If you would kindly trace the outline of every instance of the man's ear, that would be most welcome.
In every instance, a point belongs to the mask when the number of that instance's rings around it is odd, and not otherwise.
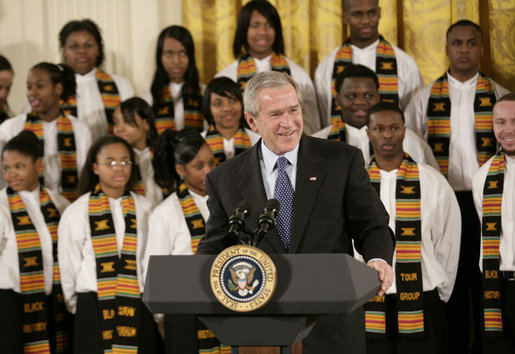
[[[255,120],[254,116],[247,112],[246,113],[245,111],[244,116],[250,128],[254,131],[258,133],[259,133],[258,128],[256,122],[256,118]]]

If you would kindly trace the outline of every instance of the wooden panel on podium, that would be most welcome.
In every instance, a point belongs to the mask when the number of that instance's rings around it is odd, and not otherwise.
[[[280,347],[239,347],[239,354],[280,354]],[[302,354],[302,343],[303,342],[299,341],[298,342],[294,344],[291,348],[291,354]]]

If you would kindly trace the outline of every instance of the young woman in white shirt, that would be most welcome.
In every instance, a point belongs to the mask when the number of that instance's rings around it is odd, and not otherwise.
[[[223,162],[248,149],[256,143],[260,138],[259,134],[246,127],[246,123],[243,114],[243,100],[241,92],[238,85],[232,80],[226,77],[220,77],[212,80],[208,85],[204,94],[202,108],[203,106],[204,115],[209,124],[209,128],[203,131],[202,135],[214,153],[216,165]]]
[[[124,139],[131,145],[136,155],[136,164],[134,167],[138,175],[138,179],[133,189],[137,193],[146,197],[151,201],[154,206],[160,203],[164,198],[170,194],[167,190],[162,190],[155,182],[152,162],[154,150],[153,146],[158,136],[154,123],[154,114],[151,108],[146,101],[138,97],[134,97],[120,103],[115,110],[113,116],[114,127],[113,134]]]
[[[201,132],[204,126],[204,118],[202,114],[202,88],[199,82],[199,74],[196,64],[194,42],[190,33],[185,27],[173,25],[163,29],[158,38],[155,58],[156,68],[150,90],[141,96],[153,107],[155,114],[155,124],[159,134],[168,129],[178,131],[187,127],[193,128]]]
[[[165,131],[160,137],[156,146],[154,159],[156,175],[159,181],[168,181],[169,186],[175,182],[176,188],[175,192],[154,209],[149,219],[149,237],[145,252],[144,265],[148,268],[148,260],[151,255],[188,255],[195,254],[199,240],[204,236],[206,222],[209,215],[207,204],[207,194],[205,186],[205,177],[215,166],[214,156],[209,146],[197,131],[184,130],[180,132]],[[173,353],[197,353],[202,352],[219,353],[220,344],[214,335],[197,337],[197,333],[208,333],[206,327],[192,316],[173,316],[167,315],[164,319],[165,344],[168,350]],[[144,269],[145,275],[148,269]]]
[[[63,104],[63,109],[68,113],[86,122],[89,126],[95,139],[112,131],[112,115],[115,108],[120,102],[133,96],[134,92],[130,81],[126,78],[105,72],[101,68],[104,58],[104,46],[100,30],[96,24],[89,19],[70,21],[64,25],[59,34],[59,44],[64,62],[72,68],[75,73],[77,84],[77,95],[71,98]]]
[[[77,189],[78,177],[86,158],[87,152],[91,144],[91,134],[88,126],[73,116],[65,114],[61,109],[60,102],[66,100],[75,95],[76,91],[76,83],[72,69],[66,65],[41,62],[30,69],[27,80],[27,96],[31,109],[29,113],[19,115],[5,121],[0,126],[0,146],[23,130],[33,131],[39,139],[40,152],[44,166],[40,172],[41,179],[48,188],[58,191],[71,201],[77,198]]]
[[[38,150],[39,140],[32,132],[24,131],[7,142],[2,151],[2,172],[8,186],[0,191],[0,270],[0,319],[0,342],[4,353],[42,352],[49,353],[68,352],[70,338],[71,316],[65,309],[59,277],[57,254],[57,226],[61,212],[68,206],[69,201],[54,191],[47,189],[39,183],[38,170],[42,162]]]
[[[140,299],[143,291],[142,258],[147,239],[148,217],[152,207],[147,199],[130,190],[136,178],[134,166],[135,156],[132,147],[124,140],[115,136],[103,136],[92,145],[82,174],[80,187],[81,197],[68,207],[59,224],[59,256],[64,298],[69,311],[75,314],[73,353],[95,353],[128,349],[144,353],[162,353],[162,344],[152,316]]]

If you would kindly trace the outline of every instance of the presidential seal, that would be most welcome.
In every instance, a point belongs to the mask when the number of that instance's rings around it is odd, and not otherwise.
[[[237,245],[228,248],[218,255],[213,263],[210,273],[211,288],[215,296],[222,305],[232,310],[240,312],[246,312],[253,311],[262,307],[271,299],[275,290],[277,278],[275,265],[267,254],[258,248],[246,245]]]

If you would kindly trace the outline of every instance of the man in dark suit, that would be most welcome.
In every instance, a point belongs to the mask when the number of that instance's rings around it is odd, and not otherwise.
[[[376,269],[382,283],[378,294],[382,295],[394,280],[391,265],[394,241],[388,227],[388,216],[376,192],[372,189],[360,150],[346,144],[318,139],[302,135],[302,110],[297,85],[288,75],[271,71],[257,74],[248,82],[244,94],[245,117],[250,127],[262,136],[262,140],[249,150],[220,165],[206,177],[206,186],[209,196],[208,205],[210,212],[206,235],[199,244],[197,254],[216,254],[236,243],[227,236],[229,218],[241,200],[246,200],[254,206],[247,219],[248,225],[255,225],[267,199],[275,197],[282,203],[276,226],[257,246],[268,253],[347,253],[353,255],[351,238],[356,248],[372,268]],[[365,353],[363,309],[359,309],[351,314],[326,316],[321,318],[309,336],[303,340],[303,353],[341,352]]]

